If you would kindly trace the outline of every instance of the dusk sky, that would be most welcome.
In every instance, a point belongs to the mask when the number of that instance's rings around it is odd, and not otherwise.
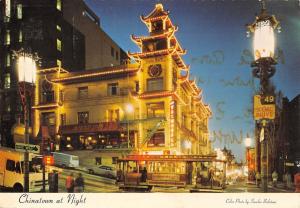
[[[245,24],[254,22],[255,14],[260,13],[260,2],[255,0],[170,0],[166,1],[138,0],[84,0],[100,18],[102,29],[111,36],[114,41],[126,51],[136,52],[140,50],[130,39],[130,34],[141,35],[148,35],[146,26],[140,20],[140,15],[148,15],[153,9],[156,3],[161,2],[166,10],[170,10],[170,17],[173,23],[179,27],[176,35],[183,48],[187,49],[187,54],[183,57],[186,63],[191,65],[191,78],[196,79],[199,86],[203,91],[203,99],[205,103],[209,104],[214,115],[210,120],[209,126],[211,137],[215,147],[227,147],[233,150],[238,159],[244,158],[245,152],[244,142],[240,140],[248,135],[253,138],[254,130],[254,122],[252,116],[252,98],[254,91],[251,65],[252,57],[248,55],[252,50],[252,37],[247,38]],[[276,33],[276,55],[279,56],[276,74],[271,78],[278,89],[291,100],[300,93],[300,60],[299,56],[300,48],[300,2],[296,0],[273,0],[267,2],[267,9],[270,14],[274,14],[280,22],[282,29],[281,33]],[[255,88],[259,88],[259,81],[255,80]],[[216,139],[214,135],[214,130],[220,136]],[[236,136],[237,140],[231,141]]]

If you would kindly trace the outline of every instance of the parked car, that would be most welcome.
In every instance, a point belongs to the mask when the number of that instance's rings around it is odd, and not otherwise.
[[[89,168],[88,171],[90,174],[94,174],[99,175],[110,178],[116,178],[117,175],[116,170],[114,167],[107,166],[103,165],[95,167],[93,167]]]

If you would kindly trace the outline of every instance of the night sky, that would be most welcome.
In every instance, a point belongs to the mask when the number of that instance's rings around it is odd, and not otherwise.
[[[187,49],[187,54],[183,57],[186,63],[191,65],[191,77],[197,80],[198,85],[203,91],[203,99],[205,103],[209,104],[213,112],[213,116],[209,124],[211,139],[215,147],[226,147],[232,149],[238,159],[243,159],[245,154],[245,148],[241,138],[245,138],[247,135],[253,138],[254,126],[252,115],[252,95],[259,86],[259,82],[253,79],[250,66],[252,50],[252,37],[247,38],[245,24],[254,22],[255,14],[260,12],[260,2],[253,0],[174,0],[162,1],[140,0],[84,0],[100,18],[102,29],[107,33],[126,51],[135,52],[140,50],[130,39],[130,35],[148,35],[146,26],[140,20],[140,15],[148,15],[153,9],[156,3],[162,2],[165,10],[169,10],[172,22],[179,27],[176,36],[184,49]],[[290,100],[300,93],[300,59],[299,55],[300,49],[300,0],[274,0],[266,2],[268,12],[275,15],[281,24],[282,32],[276,34],[276,54],[278,61],[276,74],[272,78],[277,90],[281,90]]]

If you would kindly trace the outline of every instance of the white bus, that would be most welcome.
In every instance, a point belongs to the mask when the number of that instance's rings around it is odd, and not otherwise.
[[[54,165],[57,166],[64,168],[78,168],[79,166],[79,160],[78,156],[67,154],[59,152],[52,152],[54,160]]]

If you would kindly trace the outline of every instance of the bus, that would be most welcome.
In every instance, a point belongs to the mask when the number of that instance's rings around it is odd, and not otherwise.
[[[128,155],[124,158],[117,159],[117,182],[120,189],[127,190],[141,190],[150,191],[154,187],[167,187],[188,188],[192,192],[222,192],[225,187],[226,175],[226,161],[217,159],[216,155],[208,155],[204,156],[200,155]]]

